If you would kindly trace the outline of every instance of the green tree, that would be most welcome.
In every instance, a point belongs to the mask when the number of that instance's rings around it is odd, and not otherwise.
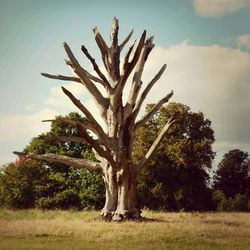
[[[102,179],[101,174],[96,172],[90,172],[85,169],[76,169],[60,163],[47,163],[43,162],[47,167],[48,175],[46,184],[41,184],[36,187],[36,207],[49,209],[54,208],[66,209],[71,208],[100,208],[104,202],[104,185]],[[77,128],[68,124],[65,120],[69,119],[84,122],[85,118],[81,117],[78,113],[72,112],[65,117],[56,117],[57,122],[53,121],[52,122],[50,131],[37,137],[32,139],[31,143],[25,148],[25,152],[36,154],[40,154],[51,153],[74,157],[75,158],[81,158],[93,160],[96,160],[89,146],[81,142],[57,141],[58,137],[69,136],[79,136],[79,132]]]
[[[226,153],[223,158],[219,165],[214,177],[214,181],[213,186],[215,190],[220,190],[224,193],[226,197],[234,197],[238,194],[245,195],[249,195],[250,189],[250,179],[248,175],[248,153],[242,151],[238,149],[234,149]]]
[[[11,163],[4,167],[0,175],[0,205],[13,208],[29,208],[34,207],[46,209],[65,209],[74,208],[78,209],[87,208],[101,208],[104,203],[104,185],[101,174],[96,172],[90,172],[85,169],[80,169],[72,168],[63,164],[54,163],[50,163],[42,161],[20,159],[17,164]],[[68,136],[77,136],[79,132],[76,127],[66,123],[67,119],[84,122],[84,119],[77,113],[71,113],[64,117],[56,117],[57,122],[53,121],[52,122],[50,131],[32,139],[28,146],[23,150],[27,153],[39,154],[52,153],[75,157],[88,159],[96,161],[90,147],[83,143],[77,142],[55,142],[53,138]]]
[[[47,176],[47,170],[38,162],[30,159],[19,165],[12,163],[10,163],[4,166],[0,174],[0,204],[5,207],[17,209],[26,208],[30,208],[34,207],[36,196],[36,186],[46,182]]]
[[[213,159],[215,155],[212,149],[212,144],[214,141],[214,133],[209,120],[204,118],[203,112],[192,112],[188,106],[178,103],[170,103],[167,107],[163,107],[156,115],[149,120],[145,126],[141,128],[138,135],[138,139],[135,144],[134,157],[135,161],[140,159],[147,151],[149,147],[164,124],[178,109],[178,120],[174,125],[155,155],[147,166],[143,171],[139,183],[140,198],[144,206],[155,209],[180,210],[178,209],[193,210],[205,210],[213,208],[212,197],[211,191],[208,187],[209,181],[209,176],[207,172],[211,168]],[[152,105],[147,105],[147,113],[152,107]]]

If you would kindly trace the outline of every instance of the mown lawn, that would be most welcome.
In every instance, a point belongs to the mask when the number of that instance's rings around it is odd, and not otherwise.
[[[62,250],[69,249],[73,250],[80,249],[162,249],[205,250],[209,249],[213,250],[220,249],[250,249],[250,214],[243,213],[167,213],[144,211],[142,215],[155,221],[141,222],[126,222],[120,223],[108,222],[104,222],[99,219],[99,213],[94,211],[89,212],[24,210],[18,211],[0,210],[0,249],[26,250],[33,249],[58,249]]]

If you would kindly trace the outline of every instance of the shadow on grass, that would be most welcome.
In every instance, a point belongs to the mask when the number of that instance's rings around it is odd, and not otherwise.
[[[110,223],[124,223],[128,222],[143,223],[154,223],[154,222],[159,223],[168,222],[165,219],[161,218],[149,218],[145,217],[135,218],[130,218],[118,220],[114,220],[110,219],[108,220],[101,217],[97,218],[96,219],[96,220],[105,222]]]

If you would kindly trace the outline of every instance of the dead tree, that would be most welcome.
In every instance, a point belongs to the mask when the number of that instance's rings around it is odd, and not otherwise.
[[[137,117],[144,101],[151,89],[161,76],[167,67],[165,63],[150,82],[149,81],[143,91],[140,92],[142,84],[142,75],[145,63],[154,46],[153,41],[153,37],[146,38],[146,31],[143,32],[138,43],[134,42],[128,49],[122,63],[120,61],[120,54],[131,37],[133,32],[133,29],[119,45],[118,40],[118,20],[114,17],[110,38],[110,46],[107,45],[97,28],[93,29],[95,40],[100,50],[103,63],[107,72],[108,73],[104,74],[86,48],[82,46],[81,50],[91,63],[96,74],[95,76],[81,66],[67,43],[63,45],[68,57],[66,64],[70,66],[74,72],[74,76],[54,75],[42,73],[43,76],[53,79],[78,82],[86,88],[93,98],[106,125],[106,130],[100,125],[86,107],[66,88],[62,87],[63,92],[84,115],[87,119],[83,123],[60,117],[56,118],[55,122],[67,124],[74,126],[79,130],[80,137],[65,137],[46,138],[58,141],[72,141],[83,142],[91,145],[96,156],[99,162],[82,159],[78,159],[54,154],[35,155],[29,154],[25,157],[52,162],[60,163],[79,168],[87,168],[88,170],[101,171],[104,180],[106,191],[106,200],[105,205],[102,211],[102,216],[107,219],[120,220],[130,218],[139,218],[141,213],[137,198],[137,178],[140,171],[147,163],[168,131],[175,119],[172,117],[164,127],[144,157],[143,157],[137,165],[132,162],[132,152],[133,144],[138,129],[146,123],[173,95],[173,90],[169,93],[158,102],[145,116],[138,120]],[[125,106],[122,100],[125,87],[128,79],[131,74],[133,74],[131,87]],[[99,89],[98,84],[106,89],[106,95],[104,96]],[[20,156],[22,153],[14,152]]]

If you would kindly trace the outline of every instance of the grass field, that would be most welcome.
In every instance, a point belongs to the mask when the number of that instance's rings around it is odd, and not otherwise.
[[[244,213],[167,213],[144,211],[142,215],[155,221],[143,222],[126,222],[120,223],[100,221],[98,212],[43,211],[35,210],[24,210],[18,211],[0,210],[0,249],[26,250],[33,249],[71,249],[73,250],[80,249],[174,249],[193,250],[198,249],[203,250],[212,249],[250,249],[250,214]]]

